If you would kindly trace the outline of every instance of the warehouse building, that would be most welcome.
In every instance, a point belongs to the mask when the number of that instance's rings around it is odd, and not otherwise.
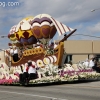
[[[100,61],[100,41],[98,40],[92,40],[94,41],[90,40],[68,40],[64,42],[65,56],[64,54],[65,59],[65,63],[69,63],[67,62],[72,61],[74,63],[76,63],[80,61],[83,61],[88,58],[88,59],[92,56],[97,56],[99,59]]]

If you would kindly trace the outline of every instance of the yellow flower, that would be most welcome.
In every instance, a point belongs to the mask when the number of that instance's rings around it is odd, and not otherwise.
[[[50,64],[50,59],[46,57],[43,59],[44,64]]]
[[[37,60],[36,64],[37,64],[38,67],[44,67],[43,61],[41,60]]]

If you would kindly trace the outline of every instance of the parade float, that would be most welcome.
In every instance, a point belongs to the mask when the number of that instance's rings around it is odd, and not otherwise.
[[[76,30],[69,27],[54,19],[54,18],[47,14],[40,14],[34,17],[27,17],[22,20],[16,25],[12,26],[9,32],[8,37],[11,41],[12,42],[7,44],[14,49],[15,45],[20,51],[20,56],[18,60],[15,63],[10,53],[10,49],[5,50],[0,53],[1,57],[0,64],[0,84],[19,84],[19,74],[23,73],[23,70],[29,60],[31,60],[33,64],[37,66],[37,72],[38,76],[37,79],[31,80],[30,80],[29,84],[49,83],[57,82],[74,81],[84,79],[89,79],[93,78],[94,79],[98,79],[100,76],[100,74],[98,73],[97,73],[90,68],[86,68],[81,64],[83,66],[79,66],[79,64],[74,64],[72,65],[68,64],[64,64],[63,58],[64,52],[64,41],[73,34]],[[63,39],[59,40],[59,41],[53,41],[55,35],[63,35]],[[52,40],[53,42],[53,45],[56,45],[56,47],[51,49],[50,44],[52,44]],[[70,32],[70,33],[66,35],[64,34],[68,32]]]

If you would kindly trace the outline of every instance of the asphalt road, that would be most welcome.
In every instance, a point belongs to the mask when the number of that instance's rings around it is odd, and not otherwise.
[[[2,86],[1,84],[0,89],[0,100],[100,100],[100,81],[95,81],[97,82],[91,82],[81,83],[77,83],[71,84],[73,83],[58,85],[42,86],[29,87],[19,86]]]

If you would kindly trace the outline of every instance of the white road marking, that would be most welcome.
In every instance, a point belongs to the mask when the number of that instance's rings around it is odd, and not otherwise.
[[[5,93],[14,94],[23,95],[27,96],[25,95],[30,96],[37,97],[46,98],[52,100],[69,100],[67,99],[58,98],[46,96],[36,95],[23,93],[16,92],[4,91],[0,91],[0,92]]]

